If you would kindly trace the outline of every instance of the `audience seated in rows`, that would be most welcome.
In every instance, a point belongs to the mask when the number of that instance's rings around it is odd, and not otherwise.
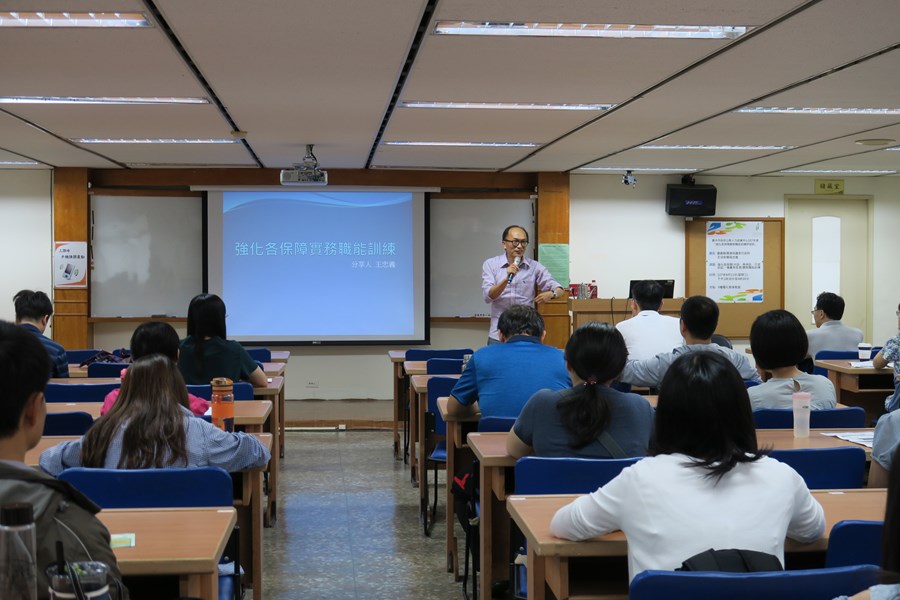
[[[652,358],[658,354],[668,352],[684,344],[677,318],[663,315],[658,312],[662,306],[664,291],[662,286],[655,280],[644,280],[635,283],[632,288],[632,297],[628,302],[632,313],[631,317],[616,324],[616,328],[621,332],[628,350],[628,357],[633,360],[642,360]]]
[[[185,384],[174,362],[160,353],[142,357],[132,364],[122,384],[119,398],[107,414],[99,418],[83,438],[58,444],[44,451],[40,458],[40,467],[53,476],[70,467],[120,468],[126,469],[202,466],[219,466],[231,472],[264,466],[270,460],[270,452],[258,439],[248,434],[226,432],[192,414],[189,409]]]
[[[623,337],[618,330],[609,324],[593,322],[576,329],[565,347],[565,363],[574,385],[568,389],[558,391],[545,389],[537,392],[526,403],[507,439],[507,451],[516,458],[530,454],[545,457],[617,458],[645,456],[653,426],[653,410],[646,399],[636,394],[621,392],[610,387],[623,368],[628,354]]]
[[[178,335],[174,328],[167,323],[158,321],[149,321],[137,326],[130,340],[130,348],[132,360],[136,360],[152,354],[162,354],[177,363],[179,352],[179,340]],[[188,393],[188,398],[191,411],[198,416],[204,415],[210,407],[210,402],[204,399]],[[102,415],[106,414],[116,401],[121,389],[113,389],[105,398],[100,413]],[[123,369],[122,374],[123,379],[127,374],[127,369]]]
[[[800,321],[790,312],[778,309],[766,312],[755,319],[750,332],[750,346],[763,384],[748,388],[752,409],[792,409],[792,394],[796,391],[808,392],[811,396],[811,409],[816,410],[836,408],[836,397],[834,387],[829,379],[820,375],[813,375],[800,371],[797,366],[807,355],[807,336]]]
[[[475,351],[449,396],[448,413],[458,415],[471,415],[479,410],[484,417],[500,416],[517,417],[525,403],[534,393],[542,389],[559,390],[571,387],[571,380],[567,371],[563,354],[559,349],[543,344],[545,333],[543,317],[532,306],[516,305],[507,309],[500,315],[498,326],[501,343],[485,346]]]
[[[226,377],[234,381],[242,380],[249,381],[255,387],[264,387],[268,384],[265,373],[238,342],[227,340],[226,323],[226,307],[221,298],[213,294],[199,294],[192,299],[188,308],[187,336],[181,343],[178,365],[186,384],[209,384],[214,377]]]
[[[676,358],[661,383],[650,457],[641,460],[594,493],[580,497],[557,512],[550,523],[551,533],[564,539],[583,540],[620,529],[628,538],[629,579],[647,569],[675,570],[686,559],[711,548],[720,549],[741,548],[775,555],[784,565],[784,537],[812,543],[825,532],[824,510],[812,495],[801,477],[790,467],[766,456],[757,444],[750,403],[742,377],[726,357],[714,352],[690,352]]]
[[[863,332],[859,329],[844,325],[841,320],[845,309],[845,302],[839,295],[829,292],[819,294],[812,312],[816,328],[807,331],[809,345],[807,354],[814,359],[817,353],[822,350],[849,351],[857,350],[858,344],[863,341]]]
[[[61,543],[66,559],[72,562],[94,560],[108,564],[113,583],[121,579],[116,559],[110,544],[110,535],[107,528],[95,517],[100,508],[67,483],[58,481],[25,464],[26,453],[37,445],[41,439],[46,415],[46,406],[43,394],[50,370],[50,360],[44,347],[32,334],[10,323],[0,321],[0,504],[27,502],[33,506],[36,531],[36,565],[37,585],[41,598],[46,598],[49,585],[45,569],[57,560],[56,543]]]
[[[37,337],[48,353],[51,362],[49,372],[51,378],[69,378],[68,361],[65,349],[59,344],[44,335],[50,319],[53,313],[53,305],[46,293],[39,291],[21,290],[14,296],[14,300],[16,324],[30,332]]]
[[[723,356],[737,368],[742,378],[746,380],[760,381],[757,372],[744,354],[729,348],[712,343],[711,339],[718,324],[719,308],[713,300],[705,296],[688,297],[681,306],[680,328],[684,341],[683,345],[645,360],[628,360],[621,376],[623,383],[658,388],[670,365],[681,355],[698,351],[714,352]]]

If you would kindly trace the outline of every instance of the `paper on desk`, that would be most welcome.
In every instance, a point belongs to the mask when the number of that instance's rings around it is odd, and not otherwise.
[[[854,368],[874,368],[873,361],[869,360],[870,361],[850,361],[850,366]]]
[[[135,547],[135,533],[123,533],[121,534],[111,534],[111,548]]]
[[[864,432],[820,432],[822,435],[836,437],[840,439],[872,448],[874,433],[873,431],[868,431]]]

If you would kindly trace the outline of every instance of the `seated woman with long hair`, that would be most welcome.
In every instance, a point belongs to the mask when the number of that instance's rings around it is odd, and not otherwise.
[[[566,366],[575,386],[562,391],[540,390],[527,401],[507,439],[507,451],[516,458],[530,454],[547,457],[616,458],[646,455],[653,425],[653,410],[647,400],[636,394],[624,393],[609,386],[623,370],[627,357],[627,350],[622,334],[614,327],[605,323],[591,322],[577,329],[570,338],[565,349]]]
[[[186,387],[175,363],[163,355],[155,354],[139,359],[129,368],[118,399],[107,414],[99,418],[83,438],[59,444],[43,452],[40,458],[40,467],[53,476],[70,467],[118,468],[127,469],[208,466],[219,466],[231,472],[264,466],[270,460],[270,451],[252,435],[226,432],[200,418],[193,416],[188,407]]]
[[[218,377],[226,377],[234,381],[243,380],[248,381],[255,387],[266,387],[267,379],[263,371],[238,342],[227,340],[226,329],[226,306],[219,296],[212,294],[199,294],[192,299],[189,305],[187,320],[187,337],[181,342],[178,365],[184,379],[189,384],[209,384],[212,379]]]
[[[152,354],[162,354],[174,362],[178,360],[180,342],[177,333],[173,327],[167,323],[159,321],[147,321],[138,326],[133,333],[130,342],[130,349],[133,361]],[[188,393],[189,406],[194,415],[203,416],[210,407],[210,402],[204,399]],[[117,388],[108,393],[100,410],[100,415],[105,415],[116,401],[121,390]],[[122,369],[122,379],[127,375],[127,369]]]
[[[725,357],[711,352],[693,352],[679,357],[669,368],[661,383],[650,457],[642,459],[597,491],[579,498],[557,511],[550,524],[552,534],[565,539],[583,540],[621,529],[628,539],[629,578],[647,569],[671,570],[680,566],[683,561],[710,548],[755,550],[776,556],[783,564],[785,536],[801,542],[811,542],[823,535],[825,524],[823,508],[810,493],[802,478],[790,467],[766,456],[758,447],[748,394],[739,373]]]

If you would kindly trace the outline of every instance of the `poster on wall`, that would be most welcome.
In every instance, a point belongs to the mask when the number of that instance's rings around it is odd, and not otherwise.
[[[87,288],[87,242],[55,242],[54,249],[53,269],[54,273],[53,279],[55,288]]]
[[[707,296],[719,303],[762,303],[764,296],[764,222],[711,221],[707,223],[706,238],[706,286]]]

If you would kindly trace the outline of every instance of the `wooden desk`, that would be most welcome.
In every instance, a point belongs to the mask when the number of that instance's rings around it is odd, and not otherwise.
[[[218,600],[218,564],[236,520],[235,508],[172,508],[168,509],[106,509],[96,515],[112,534],[135,533],[135,546],[130,548],[115,548],[114,553],[122,575],[174,575],[180,577],[180,595]]]
[[[860,447],[864,449],[868,460],[871,456],[871,448],[831,436],[822,435],[822,433],[833,432],[844,432],[848,431],[861,432],[865,431],[872,432],[872,428],[855,429],[845,428],[835,429],[811,429],[809,438],[794,438],[792,429],[757,429],[757,444],[761,447],[771,447],[777,450],[783,450],[809,448]]]
[[[236,401],[234,408],[236,426],[242,426],[243,430],[249,433],[262,433],[263,427],[271,412],[273,403],[267,400]],[[60,413],[78,411],[85,412],[91,415],[95,420],[99,418],[102,402],[52,402],[46,404],[48,413]]]
[[[267,376],[284,376],[286,369],[286,362],[263,362],[262,365],[262,369]]]
[[[289,360],[291,355],[290,351],[284,350],[286,351],[271,350],[271,358],[272,362],[281,363],[287,363]]]
[[[528,540],[527,568],[528,572],[528,598],[538,600],[545,598],[548,586],[557,599],[564,600],[572,595],[568,573],[569,559],[573,557],[608,556],[625,556],[627,552],[627,542],[623,533],[618,531],[582,542],[571,542],[554,537],[549,530],[549,524],[556,511],[578,497],[577,495],[547,495],[543,496],[511,496],[507,504],[511,516]],[[827,547],[829,533],[836,522],[847,519],[883,520],[886,501],[886,489],[863,489],[858,490],[823,490],[811,492],[824,508],[826,520],[825,536],[812,544],[803,544],[787,539],[785,547],[786,552],[824,551]],[[620,587],[627,587],[627,572],[618,574]],[[584,593],[590,590],[577,590]]]
[[[459,578],[459,566],[458,545],[455,533],[454,497],[452,491],[452,478],[460,472],[470,469],[473,457],[471,451],[465,443],[464,436],[465,424],[474,425],[480,420],[480,413],[460,417],[448,414],[447,407],[449,397],[442,397],[437,400],[438,411],[446,423],[447,469],[446,504],[447,508],[445,521],[446,529],[446,547],[448,571],[452,572],[457,579]]]
[[[894,391],[893,369],[855,368],[850,366],[850,360],[831,359],[814,361],[815,366],[827,369],[829,378],[834,385],[837,402],[852,406],[861,406],[866,410],[868,423],[872,421],[884,412],[884,404],[885,397]]]
[[[419,375],[423,375],[427,374],[427,361],[404,361],[403,364],[404,371],[408,376]]]
[[[262,468],[241,472],[241,497],[234,499],[238,510],[238,517],[242,531],[241,540],[241,560],[254,592],[254,599],[262,600],[263,572],[262,542],[263,530],[263,512]],[[77,439],[81,436],[46,436],[41,438],[36,447],[27,452],[25,461],[29,466],[38,467],[40,454],[45,450],[62,442]],[[273,438],[271,434],[265,433],[252,434],[271,450]],[[171,542],[171,532],[164,531],[163,534],[168,534]],[[124,530],[129,533],[135,530]]]
[[[403,363],[405,359],[405,350],[389,350],[388,354],[392,367],[393,395],[393,421],[392,428],[393,448],[394,458],[398,460],[402,458],[403,449],[401,448],[400,437],[400,423],[405,421],[406,410],[408,398],[407,396],[408,386],[403,368]]]
[[[272,399],[272,410],[266,428],[273,436],[273,443],[272,458],[270,462],[268,488],[268,501],[265,513],[265,520],[266,526],[272,526],[276,518],[277,504],[278,476],[280,468],[280,460],[283,456],[284,446],[283,436],[284,432],[284,377],[270,377],[266,387],[253,388],[254,397],[258,399]]]
[[[475,432],[467,434],[468,446],[479,461],[481,514],[480,519],[480,598],[490,598],[491,584],[496,580],[508,579],[506,567],[509,561],[509,516],[505,507],[507,494],[512,490],[507,488],[507,483],[513,479],[506,474],[511,474],[516,459],[506,453],[506,441],[507,433],[482,433]],[[494,565],[498,566],[497,573],[494,572]]]

